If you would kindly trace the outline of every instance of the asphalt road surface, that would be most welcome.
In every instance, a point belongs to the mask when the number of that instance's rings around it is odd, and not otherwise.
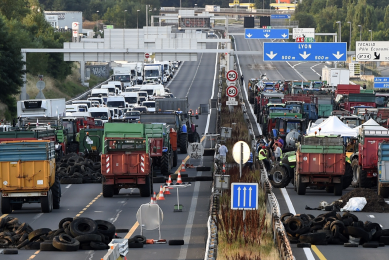
[[[245,79],[246,85],[250,78],[260,78],[261,74],[265,73],[270,80],[318,80],[322,69],[326,64],[318,62],[264,62],[262,56],[250,55],[239,55],[239,64]],[[311,260],[316,259],[324,260],[351,259],[355,260],[370,259],[387,259],[389,254],[389,246],[374,249],[358,247],[360,248],[346,248],[340,245],[335,245],[317,246],[316,253],[311,249],[301,249],[292,244],[293,253],[296,259],[307,259]],[[312,214],[316,216],[323,213],[323,211],[313,210],[305,210],[305,205],[313,208],[319,206],[320,201],[326,201],[329,203],[340,198],[321,190],[315,190],[307,189],[306,195],[297,195],[291,184],[283,189],[273,189],[274,192],[279,202],[282,214],[288,212]],[[263,40],[245,40],[244,36],[238,35],[235,37],[238,51],[263,51]],[[375,222],[381,224],[383,228],[389,228],[389,219],[387,213],[375,213],[361,212],[356,214],[361,220]],[[244,29],[240,26],[229,26],[230,33],[243,33]],[[343,191],[344,194],[352,190],[352,188],[349,188]]]
[[[136,220],[136,213],[141,205],[149,202],[150,198],[140,198],[138,189],[122,189],[119,195],[109,198],[103,198],[101,184],[81,184],[79,185],[61,185],[62,191],[61,208],[50,213],[41,213],[39,204],[24,205],[23,210],[13,211],[10,215],[30,224],[34,229],[43,228],[57,229],[59,221],[64,218],[77,216],[110,221],[118,228],[130,229],[130,233],[118,234],[118,236],[125,237],[140,234],[140,228]],[[180,189],[179,194],[180,204],[184,205],[183,212],[173,212],[174,206],[177,202],[177,189],[171,189],[171,195],[166,195],[166,200],[157,202],[163,211],[163,222],[161,226],[161,238],[169,240],[174,239],[184,239],[186,245],[180,246],[171,246],[164,244],[145,245],[142,249],[130,249],[127,255],[128,259],[204,259],[207,232],[206,223],[208,219],[209,203],[211,192],[211,182],[193,182],[190,187]],[[169,86],[172,93],[177,97],[189,97],[190,108],[195,109],[201,104],[207,104],[213,92],[216,54],[200,55],[197,62],[185,62],[181,65],[180,69]],[[19,250],[19,255],[2,255],[0,259],[30,259],[38,260],[57,259],[65,260],[94,259],[101,259],[108,251],[42,252],[34,250]],[[215,132],[215,120],[209,119],[208,115],[200,115],[197,121],[200,136],[204,133],[208,122],[208,132]],[[198,172],[194,169],[185,169],[189,176],[199,176],[210,175],[210,172]],[[158,230],[144,231],[146,238],[158,239]],[[211,158],[205,157],[203,165],[211,165]],[[179,163],[188,156],[180,153],[178,157]],[[160,184],[154,183],[154,191],[159,191]],[[198,165],[200,161],[192,160],[191,164]],[[208,48],[216,48],[216,44],[209,44]],[[178,167],[171,170],[173,174]],[[212,119],[216,115],[209,115]]]

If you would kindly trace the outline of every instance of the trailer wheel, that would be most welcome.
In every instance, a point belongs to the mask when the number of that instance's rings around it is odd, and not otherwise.
[[[359,179],[360,169],[361,171],[358,161],[358,159],[354,159],[351,165],[353,174],[352,183],[351,182],[352,187],[357,188],[359,187]]]
[[[341,182],[339,183],[335,183],[334,186],[334,195],[336,196],[340,196],[342,195],[343,187],[343,179],[341,176]]]
[[[146,183],[141,185],[139,185],[140,195],[142,197],[150,197],[151,193],[151,180],[149,179],[153,178],[151,176],[147,176],[146,179]]]
[[[188,143],[188,135],[185,133],[181,133],[179,137],[180,141],[179,144],[180,142],[180,152],[181,154],[185,154],[187,153]]]
[[[379,182],[378,185],[378,195],[382,196],[384,198],[388,198],[389,196],[389,187],[384,187],[383,188],[382,183]]]
[[[301,177],[301,175],[299,174],[297,174],[297,194],[300,195],[305,195],[306,191],[306,184],[302,182]]]
[[[120,188],[114,188],[113,196],[114,195],[118,195],[120,191]]]
[[[175,151],[173,151],[173,167],[176,167],[177,166],[178,158],[178,154],[177,150]]]
[[[360,169],[359,174],[360,172],[359,177],[359,186],[362,188],[370,188],[372,185],[372,179],[367,177],[367,171],[365,171],[360,168],[358,169]]]
[[[272,168],[269,174],[273,176],[272,180],[270,180],[271,184],[276,188],[283,188],[285,187],[289,184],[290,180],[288,173],[284,167],[277,165],[277,166]]]
[[[60,196],[61,198],[60,182],[58,176],[56,176],[55,181],[52,187],[51,188],[52,193],[53,197],[53,209],[59,209],[60,207]]]
[[[52,211],[53,207],[53,196],[51,190],[49,190],[46,196],[40,198],[41,204],[41,209],[43,213],[48,213]]]
[[[351,184],[353,180],[353,170],[350,164],[348,163],[346,163],[345,169],[345,173],[343,177],[343,185],[342,183],[343,189],[344,189],[348,188]]]
[[[327,193],[333,193],[334,191],[334,186],[326,186],[325,189]]]
[[[104,185],[103,183],[102,187],[103,197],[113,197],[114,193],[114,185]]]
[[[9,198],[2,197],[1,202],[2,200],[1,206],[1,210],[3,214],[8,214],[12,212],[12,210],[10,200]]]
[[[170,153],[168,152],[164,152],[166,153],[163,153],[161,160],[161,174],[164,175],[169,175],[170,171],[170,165],[169,161]]]

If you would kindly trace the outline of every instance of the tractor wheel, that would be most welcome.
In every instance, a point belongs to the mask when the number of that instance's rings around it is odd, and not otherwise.
[[[344,189],[348,188],[351,184],[353,180],[353,170],[350,164],[348,163],[346,163],[345,169],[345,173],[343,177],[343,189]]]
[[[351,182],[352,187],[357,188],[359,187],[359,177],[361,169],[360,168],[358,161],[358,159],[354,159],[353,161],[352,159],[352,163],[351,165],[353,174],[352,183]]]
[[[181,133],[179,137],[180,141],[179,144],[180,142],[180,152],[181,154],[185,154],[187,153],[188,143],[188,135],[185,133]]]
[[[170,153],[167,152],[163,153],[163,154],[161,158],[161,174],[164,175],[169,175],[170,171],[170,167],[169,160]]]
[[[151,176],[147,176],[146,179],[146,183],[141,185],[139,185],[140,195],[142,197],[150,197],[151,193],[151,178],[152,178]]]
[[[270,181],[273,187],[278,188],[283,188],[287,186],[289,184],[290,180],[288,173],[285,168],[279,165],[273,167],[270,172],[270,175],[272,175],[272,180]]]

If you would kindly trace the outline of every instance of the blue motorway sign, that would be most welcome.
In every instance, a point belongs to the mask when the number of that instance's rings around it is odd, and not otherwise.
[[[375,77],[374,80],[374,88],[389,88],[389,77]]]
[[[242,210],[254,210],[258,209],[258,183],[231,183],[231,209]]]
[[[245,29],[245,39],[288,39],[289,37],[289,30],[287,29]]]
[[[287,14],[279,15],[281,14],[272,14],[270,18],[273,19],[290,19],[291,17],[291,15]]]
[[[346,61],[347,55],[347,45],[345,42],[333,43],[316,42],[312,43],[307,43],[289,42],[285,43],[275,42],[265,42],[263,50],[264,50],[263,59],[265,61]]]

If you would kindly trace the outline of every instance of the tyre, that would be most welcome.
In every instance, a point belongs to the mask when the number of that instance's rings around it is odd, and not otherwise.
[[[326,222],[326,218],[323,216],[319,216],[317,217],[314,219],[313,219],[312,223],[313,221],[313,225],[324,225]]]
[[[359,179],[360,169],[361,171],[359,164],[358,159],[353,159],[351,165],[353,174],[352,181],[351,183],[352,187],[357,188],[359,187]]]
[[[83,179],[81,178],[72,178],[66,177],[68,178],[62,178],[60,181],[61,184],[82,184]]]
[[[173,167],[176,167],[178,163],[178,154],[177,150],[175,151],[173,151]]]
[[[11,204],[12,210],[21,210],[23,205],[22,203],[13,203]]]
[[[91,248],[93,248],[95,250],[104,250],[109,249],[109,246],[106,244],[102,242],[91,242],[90,244]]]
[[[59,237],[54,237],[53,241],[52,243],[55,248],[60,250],[63,251],[77,251],[79,248],[80,244],[76,239],[75,242],[71,244],[67,243],[64,243],[59,240]]]
[[[166,176],[170,174],[170,165],[169,161],[170,157],[170,153],[169,152],[165,152],[165,154],[164,152],[161,158],[161,174]]]
[[[379,244],[380,243],[369,242],[368,243],[364,243],[363,246],[365,248],[378,248]]]
[[[103,183],[102,188],[103,197],[113,197],[114,193],[114,185],[104,185]]]
[[[194,138],[194,142],[200,143],[201,139],[199,134],[196,132],[195,131]]]
[[[342,195],[343,187],[343,177],[341,177],[341,182],[339,183],[335,183],[334,186],[334,195],[336,196],[340,196]]]
[[[31,241],[32,241],[38,238],[43,235],[46,235],[52,230],[48,228],[40,228],[42,229],[37,229],[31,232],[28,236],[28,240]]]
[[[284,225],[285,227],[286,232],[292,235],[294,235],[298,233],[300,229],[301,229],[304,227],[304,223],[303,220],[297,217],[291,217],[286,220]]]
[[[283,224],[285,223],[287,219],[294,216],[294,214],[290,213],[283,213],[285,214],[281,215],[280,219]]]
[[[345,170],[345,174],[343,175],[343,179],[342,188],[344,189],[348,188],[351,184],[353,180],[353,170],[350,164],[348,163],[346,163]]]
[[[66,243],[71,244],[75,243],[75,239],[71,236],[66,234],[61,233],[63,234],[60,234],[58,237],[60,242],[61,241],[62,243]]]
[[[74,221],[73,220],[73,218],[69,217],[65,218],[63,218],[59,223],[59,229],[62,229],[63,227],[63,225],[64,223],[69,221],[70,222]]]
[[[97,228],[98,232],[110,238],[111,240],[115,235],[115,226],[111,223],[107,221],[101,220],[95,220],[96,224],[97,224]]]
[[[40,244],[40,251],[58,251],[58,249],[54,247],[52,241],[45,241],[41,243]]]
[[[151,193],[151,178],[153,177],[149,176],[146,176],[146,183],[141,185],[137,185],[139,186],[140,194],[141,197],[150,197]]]
[[[52,211],[53,207],[53,198],[51,190],[49,190],[47,194],[47,196],[40,197],[41,203],[41,209],[43,213],[48,213]]]
[[[343,219],[351,217],[354,222],[357,222],[358,221],[358,217],[355,215],[349,212],[345,212],[342,217]]]
[[[89,243],[93,241],[94,242],[101,242],[102,240],[101,236],[97,234],[86,234],[88,235],[83,235],[75,237],[75,239],[79,241],[81,244],[84,243],[88,242]]]
[[[379,242],[382,243],[386,244],[384,245],[389,245],[389,236],[382,236],[379,238]]]
[[[21,234],[25,231],[27,227],[27,223],[22,223],[17,229],[15,232],[17,234]]]
[[[327,235],[325,232],[319,232],[317,233],[301,234],[299,237],[300,242],[303,243],[309,243],[315,245],[323,244],[326,243]]]
[[[381,182],[378,182],[378,195],[382,196],[384,198],[388,198],[389,196],[389,187],[383,187]]]
[[[278,166],[272,168],[270,172],[270,175],[272,175],[272,179],[270,181],[273,187],[274,186],[276,188],[284,188],[288,185],[290,181],[290,177],[286,169],[283,167],[279,165],[276,165]]]
[[[311,244],[309,243],[298,243],[297,246],[297,248],[311,248]]]
[[[354,243],[344,243],[344,245],[343,243],[344,247],[358,247],[358,244]]]
[[[74,237],[75,237],[88,234],[93,234],[97,232],[97,223],[93,220],[89,218],[78,218],[72,221],[70,225],[70,231],[73,236]]]
[[[334,191],[334,186],[326,186],[325,189],[327,193],[333,193]]]
[[[299,174],[297,174],[297,194],[300,195],[305,195],[306,191],[306,184],[302,182],[301,177],[301,175]]]
[[[188,143],[188,134],[184,133],[181,133],[179,136],[180,142],[179,140],[180,148],[180,152],[181,154],[185,154],[187,153]]]
[[[2,197],[1,200],[2,204],[1,202],[1,208],[2,214],[10,214],[12,211],[11,202],[10,204],[10,199],[5,197]]]
[[[52,187],[51,188],[52,193],[53,197],[53,209],[59,209],[60,207],[60,203],[61,193],[59,177],[57,175],[55,178],[55,181]]]
[[[360,170],[359,179],[359,187],[364,188],[371,188],[372,184],[372,178],[368,178],[367,175],[367,171],[363,170]]]
[[[364,242],[368,242],[370,237],[368,232],[367,232],[362,228],[358,227],[348,226],[346,229],[348,234],[351,236],[359,238]]]
[[[90,242],[87,243],[80,243],[80,248],[78,249],[83,250],[87,250],[89,251],[94,249],[90,246]]]
[[[27,239],[25,240],[18,245],[17,248],[20,249],[24,247],[30,243],[31,242]],[[0,246],[1,248],[1,244],[0,242]],[[1,238],[0,240],[1,242]]]
[[[18,254],[18,250],[14,249],[6,249],[1,253],[6,254]]]
[[[120,192],[120,188],[114,188],[114,192],[113,195],[118,195]]]
[[[168,244],[171,245],[184,245],[184,240],[169,240]]]

